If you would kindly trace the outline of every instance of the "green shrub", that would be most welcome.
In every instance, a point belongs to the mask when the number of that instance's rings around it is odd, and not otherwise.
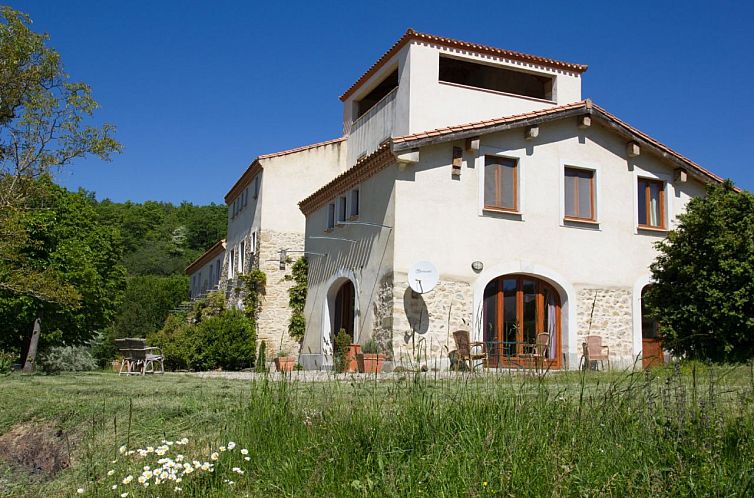
[[[362,350],[362,352],[368,354],[376,354],[380,351],[379,350],[378,346],[374,339],[370,339],[363,345]]]
[[[108,327],[102,332],[98,332],[90,344],[90,351],[97,364],[100,369],[104,369],[109,367],[111,363],[115,358],[118,352],[117,347],[114,341],[115,337],[115,331],[112,327]]]
[[[266,357],[266,341],[261,341],[259,349],[259,353],[255,365],[255,369],[257,373],[263,373],[267,372]]]
[[[148,345],[152,346],[159,347],[164,357],[165,368],[170,370],[183,369],[188,369],[197,362],[197,357],[196,336],[194,332],[195,327],[189,325],[184,316],[171,314],[167,318],[162,329],[158,332],[153,334],[148,337]]]
[[[61,372],[75,372],[96,370],[98,366],[88,347],[84,346],[57,346],[49,349],[41,356],[38,365],[43,372],[50,374],[55,374]]]
[[[17,359],[17,357],[15,354],[7,352],[0,350],[0,375],[7,374],[11,372],[11,368],[13,364]]]
[[[350,350],[351,339],[350,335],[343,329],[341,329],[335,339],[334,367],[336,372],[339,373],[345,372],[348,363],[347,359],[349,348]]]
[[[201,322],[195,327],[198,354],[196,364],[193,368],[203,369],[221,368],[225,370],[234,370],[250,366],[253,362],[256,350],[256,333],[249,319],[241,312],[237,310],[229,310],[218,316],[209,318]]]

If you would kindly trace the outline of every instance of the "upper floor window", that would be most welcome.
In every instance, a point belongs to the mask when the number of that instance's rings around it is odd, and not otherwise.
[[[327,224],[327,229],[329,230],[334,228],[335,224],[335,207],[336,207],[334,203],[330,203],[329,205],[328,203]]]
[[[391,73],[370,92],[356,103],[356,106],[354,119],[356,119],[364,114],[386,96],[394,89],[398,87],[399,79],[399,73],[397,68]]]
[[[484,207],[487,209],[499,209],[513,211],[518,210],[518,164],[515,159],[493,156],[485,156],[484,185]]]
[[[232,249],[229,254],[228,276],[229,280],[230,279],[234,278],[235,272],[235,251],[236,250]]]
[[[350,217],[357,217],[359,214],[359,207],[360,197],[359,199],[360,193],[359,188],[355,188],[351,191],[350,208]]]
[[[338,222],[345,222],[347,218],[348,214],[347,207],[347,198],[344,194],[344,196],[339,197],[338,204]]]
[[[257,199],[259,194],[260,186],[260,176],[261,175],[257,174],[254,180],[254,191],[253,189],[254,194],[253,195],[255,199]]]
[[[643,178],[638,178],[638,223],[640,227],[657,228],[661,229],[665,228],[665,185],[663,181]]]
[[[439,81],[453,83],[478,88],[542,99],[552,100],[553,78],[546,76],[518,71],[498,66],[493,66],[470,61],[440,55],[439,60]]]
[[[565,217],[570,219],[590,221],[595,221],[595,181],[594,183],[595,172],[591,170],[569,167],[564,168]]]
[[[244,273],[245,259],[245,241],[241,241],[240,243],[239,256],[239,266],[238,271],[239,275]]]

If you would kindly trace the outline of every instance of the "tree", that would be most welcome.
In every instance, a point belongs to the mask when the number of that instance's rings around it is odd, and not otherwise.
[[[24,245],[18,248],[19,257],[18,266],[32,274],[50,274],[69,295],[54,300],[38,298],[34,293],[0,289],[0,320],[5,332],[0,338],[0,348],[14,351],[34,362],[33,354],[36,349],[33,332],[35,332],[41,348],[57,345],[77,345],[85,343],[112,321],[125,285],[125,271],[119,263],[121,256],[120,236],[118,230],[98,224],[93,200],[84,192],[72,193],[55,185],[48,179],[41,179],[47,184],[36,189],[38,193],[45,193],[44,198],[37,195],[36,202],[23,218]],[[31,327],[43,317],[45,328]],[[3,280],[7,275],[0,273]]]
[[[651,267],[654,282],[645,295],[650,312],[659,322],[663,345],[674,353],[692,358],[738,362],[754,357],[754,195],[744,191],[738,192],[728,180],[723,184],[708,187],[706,197],[692,199],[688,204],[686,213],[679,216],[679,227],[668,234],[667,239],[656,244],[660,254]]]
[[[129,278],[126,290],[120,307],[114,320],[113,331],[115,337],[144,337],[161,329],[170,311],[186,300],[189,294],[188,278],[184,275],[174,275],[169,277],[151,276],[137,276]]]
[[[53,183],[47,180],[54,170],[65,166],[77,158],[93,155],[105,160],[122,147],[113,137],[114,127],[108,123],[98,127],[86,123],[98,106],[87,84],[70,81],[63,69],[59,54],[45,44],[50,36],[32,32],[29,28],[31,21],[27,15],[3,6],[0,10],[0,240],[0,291],[6,296],[29,300],[35,304],[27,308],[41,310],[46,307],[38,304],[58,305],[65,309],[77,308],[83,297],[55,264],[41,265],[34,259],[38,246],[44,246],[44,242],[34,238],[35,223],[44,223],[44,216],[39,216],[31,210],[45,208],[44,201]],[[34,354],[41,332],[41,315],[30,318],[29,329],[34,325],[28,350]],[[24,369],[31,371],[35,357],[31,354]]]

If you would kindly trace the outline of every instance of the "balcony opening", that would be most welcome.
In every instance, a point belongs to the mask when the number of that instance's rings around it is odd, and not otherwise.
[[[399,79],[398,74],[398,70],[397,68],[389,75],[370,92],[364,97],[356,103],[357,112],[356,113],[356,119],[364,114],[395,88],[397,88]]]
[[[439,61],[439,81],[529,97],[549,100],[553,100],[553,78],[545,76],[522,72],[500,67],[496,67],[453,58],[440,56]]]

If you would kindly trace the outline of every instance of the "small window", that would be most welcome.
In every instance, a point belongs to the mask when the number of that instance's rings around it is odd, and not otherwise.
[[[240,274],[244,273],[245,261],[245,241],[241,241],[240,245],[239,254],[239,266],[238,270],[239,274]]]
[[[347,215],[347,200],[346,196],[341,196],[338,201],[338,222],[342,222],[346,221]]]
[[[541,99],[552,100],[553,77],[518,71],[504,67],[487,65],[467,60],[462,60],[450,57],[445,57],[441,55],[439,59],[439,81],[458,84],[466,86],[536,98]]]
[[[641,178],[638,181],[638,222],[640,227],[657,228],[665,228],[665,185],[663,181]]]
[[[360,192],[358,188],[356,188],[351,191],[350,210],[350,217],[357,217],[359,214],[359,203],[360,199],[359,198]]]
[[[232,279],[234,277],[235,269],[234,264],[235,266],[235,250],[231,250],[229,254],[228,279]]]
[[[254,180],[254,191],[253,195],[254,199],[257,199],[259,194],[260,186],[260,177],[258,173]]]
[[[257,244],[257,232],[252,230],[250,240],[251,238],[251,246],[250,250],[253,255],[256,252]]]
[[[594,171],[583,169],[566,167],[564,176],[565,186],[565,217],[571,219],[593,221],[595,220],[595,202],[594,179]]]
[[[335,204],[331,202],[328,206],[328,210],[327,227],[328,230],[333,229],[335,225]]]
[[[514,211],[518,209],[518,201],[517,197],[518,191],[518,172],[517,161],[513,159],[494,156],[486,156],[485,161],[484,184],[484,208],[497,209]]]
[[[245,207],[248,203],[248,195],[249,191],[248,186],[244,191],[244,199],[243,204]]]

